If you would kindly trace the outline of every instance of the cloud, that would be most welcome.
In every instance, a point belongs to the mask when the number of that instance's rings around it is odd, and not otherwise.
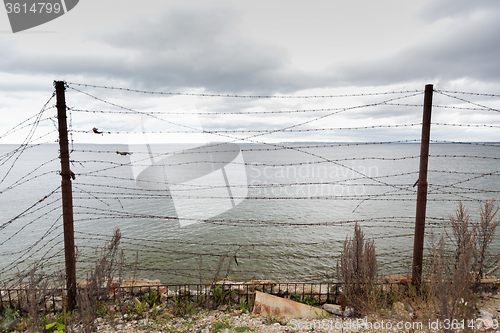
[[[102,42],[122,50],[128,55],[125,65],[128,75],[134,77],[144,86],[171,88],[190,87],[204,87],[211,91],[262,91],[269,91],[297,89],[302,79],[301,74],[289,67],[286,52],[269,45],[263,45],[245,38],[238,30],[237,19],[238,15],[230,10],[217,7],[210,7],[201,9],[175,8],[155,18],[135,20],[127,27],[103,36]]]
[[[23,52],[12,45],[1,50],[0,71],[35,75],[72,76],[81,76],[101,82],[108,78],[125,81],[128,85],[148,89],[156,89],[177,90],[185,88],[202,88],[212,92],[246,92],[271,94],[278,91],[285,93],[309,87],[310,77],[291,67],[286,52],[271,45],[263,45],[246,38],[238,31],[237,14],[228,9],[213,6],[197,8],[175,7],[159,15],[131,19],[127,24],[112,31],[102,33],[102,29],[87,36],[82,44],[73,49],[68,46],[63,53],[38,51],[36,54]]]
[[[495,4],[490,6],[489,10],[485,10],[484,6],[467,13],[463,10],[456,9],[453,21],[449,22],[447,27],[424,40],[418,41],[406,48],[389,56],[364,62],[346,63],[329,69],[332,74],[332,81],[344,85],[376,85],[399,84],[410,82],[417,82],[432,83],[441,82],[442,86],[453,80],[464,79],[492,82],[497,82],[500,78],[500,45],[495,42],[500,31],[500,22],[498,18],[500,11],[500,6]],[[446,5],[447,1],[441,1],[439,8]],[[440,17],[446,14],[442,11]]]
[[[442,19],[450,18],[451,19],[461,19],[469,17],[483,11],[498,10],[500,7],[500,2],[493,0],[474,1],[464,0],[433,0],[425,3],[418,12],[417,14],[419,18],[427,22],[433,22]]]
[[[192,6],[184,5],[172,5],[162,12],[133,18],[111,28],[97,27],[92,33],[86,28],[83,34],[62,43],[57,33],[43,38],[44,46],[28,52],[12,43],[0,40],[0,71],[14,76],[36,78],[36,90],[44,89],[42,78],[48,77],[72,81],[125,86],[148,90],[179,91],[196,89],[201,92],[218,93],[268,94],[280,93],[287,94],[319,88],[325,89],[347,87],[358,88],[363,87],[402,86],[414,89],[426,83],[440,83],[441,88],[448,82],[464,79],[480,83],[497,82],[500,77],[500,45],[494,42],[500,29],[499,13],[500,4],[495,1],[474,2],[459,0],[435,0],[427,3],[419,12],[419,17],[432,21],[448,18],[445,28],[431,33],[425,39],[417,40],[395,53],[365,60],[355,60],[333,65],[320,72],[306,72],[292,65],[291,55],[287,50],[246,37],[240,22],[243,15],[236,7],[218,4]],[[348,39],[343,42],[347,45],[353,41]],[[225,106],[214,106],[214,110]],[[341,50],[344,45],[336,45]],[[50,38],[58,39],[51,43]]]

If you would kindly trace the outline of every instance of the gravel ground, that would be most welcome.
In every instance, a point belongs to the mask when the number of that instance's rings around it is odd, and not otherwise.
[[[184,318],[175,316],[167,311],[163,316],[154,316],[151,309],[141,317],[129,314],[121,315],[116,314],[114,318],[98,318],[96,332],[135,332],[139,333],[172,332],[195,332],[199,333],[236,332],[344,332],[443,332],[446,327],[452,332],[464,331],[462,324],[457,321],[448,323],[435,321],[427,322],[414,322],[410,321],[411,316],[407,311],[399,310],[395,307],[384,319],[376,318],[347,318],[343,320],[339,316],[331,315],[324,319],[295,319],[287,320],[277,317],[268,317],[223,307],[218,310],[211,310],[197,309],[194,314]],[[500,326],[496,318],[500,312],[500,295],[484,295],[479,305],[481,319],[466,322],[464,327],[474,332],[500,332]]]
[[[443,332],[446,327],[452,332],[464,331],[461,323],[456,321],[449,323],[433,321],[429,322],[411,322],[411,314],[404,310],[402,302],[400,307],[395,304],[391,312],[385,315],[385,319],[375,318],[347,318],[343,320],[340,316],[331,315],[324,319],[295,319],[287,320],[277,317],[269,317],[229,308],[226,304],[215,310],[208,310],[200,308],[193,309],[193,314],[183,317],[175,316],[171,308],[162,306],[162,310],[156,312],[148,307],[140,317],[134,310],[125,314],[117,312],[109,316],[97,319],[95,332],[119,332],[142,333],[171,332],[181,333],[194,332],[198,333],[257,332],[269,333],[274,332],[396,332]],[[479,304],[481,319],[465,323],[470,332],[500,332],[497,319],[500,313],[500,295],[484,295]]]
[[[295,319],[287,320],[277,317],[269,317],[236,310],[227,309],[227,305],[219,310],[210,310],[198,309],[185,317],[176,317],[168,310],[162,310],[155,313],[152,308],[139,315],[132,312],[125,314],[111,312],[105,317],[96,319],[94,332],[151,333],[161,332],[182,333],[194,332],[198,333],[259,332],[269,333],[274,332],[408,332],[443,332],[445,328],[450,328],[450,332],[460,332],[464,331],[461,323],[455,322],[448,323],[435,321],[422,323],[409,320],[407,314],[397,314],[394,310],[389,314],[385,315],[384,319],[376,318],[347,318],[343,320],[338,316],[331,315],[324,319]],[[498,321],[490,317],[466,323],[469,332],[500,332]],[[72,326],[69,331],[76,332],[83,332],[82,326]],[[21,322],[17,319],[17,323],[10,329],[6,329],[5,332],[14,331]],[[492,304],[497,308],[498,303],[489,303],[489,310]],[[17,329],[23,332],[26,327]],[[4,331],[0,326],[0,332]]]
[[[172,318],[165,322],[150,320],[146,319],[134,320],[131,318],[119,318],[115,319],[114,323],[107,323],[102,319],[98,319],[97,332],[129,332],[144,333],[149,332],[153,333],[158,332],[198,332],[202,333],[221,332],[307,332],[315,331],[320,332],[336,332],[341,331],[342,320],[338,317],[321,320],[279,320],[276,318],[263,318],[259,316],[237,311],[230,313],[220,311],[200,312],[188,318]],[[345,321],[346,325],[344,332],[362,332],[368,330],[355,328],[356,323],[356,319]],[[352,322],[350,330],[348,327],[349,322]]]
[[[136,320],[131,317],[122,317],[116,318],[111,322],[107,322],[103,319],[99,318],[96,332],[133,332],[137,333],[174,332],[197,332],[202,333],[223,332],[261,332],[265,333],[278,332],[395,332],[443,332],[435,327],[419,326],[419,324],[406,321],[390,320],[369,320],[358,318],[350,318],[343,320],[337,316],[331,316],[322,320],[301,319],[293,320],[286,320],[274,318],[266,318],[239,311],[207,311],[202,310],[187,318],[172,318],[164,321],[160,320],[142,319]],[[500,332],[493,329],[486,330],[484,326],[477,325],[476,331]],[[462,331],[459,326],[454,326],[452,332]]]

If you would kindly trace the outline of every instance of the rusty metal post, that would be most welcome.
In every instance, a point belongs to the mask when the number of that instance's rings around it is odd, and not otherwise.
[[[421,283],[422,273],[423,252],[427,196],[427,178],[428,162],[430,135],[431,117],[432,104],[433,87],[432,83],[425,86],[421,142],[420,163],[418,184],[416,212],[415,230],[413,256],[412,279],[413,285],[419,288]]]
[[[58,119],[61,169],[61,175],[62,179],[61,184],[62,198],[63,220],[66,278],[67,298],[67,308],[70,312],[75,308],[76,302],[76,264],[74,238],[73,210],[72,195],[72,188],[70,164],[69,159],[69,152],[65,96],[65,81],[54,81],[56,91]]]

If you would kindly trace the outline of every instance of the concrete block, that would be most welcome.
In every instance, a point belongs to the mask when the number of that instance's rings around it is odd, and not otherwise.
[[[277,316],[288,319],[298,319],[303,318],[318,319],[324,318],[330,314],[322,309],[297,302],[287,299],[264,293],[255,290],[255,297],[253,313],[268,316]]]

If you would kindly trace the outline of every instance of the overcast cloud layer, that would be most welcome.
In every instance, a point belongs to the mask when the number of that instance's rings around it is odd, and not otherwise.
[[[451,89],[500,94],[500,45],[497,41],[500,30],[500,2],[494,0],[475,2],[464,0],[403,1],[399,0],[377,1],[360,0],[347,2],[310,1],[299,3],[257,1],[236,3],[231,1],[107,1],[83,0],[70,12],[60,18],[22,33],[11,34],[5,9],[0,15],[0,111],[6,116],[0,127],[1,133],[37,112],[50,95],[52,80],[117,86],[160,91],[271,95],[275,94],[302,95],[330,94],[422,89],[425,84],[434,83],[436,89]],[[230,111],[318,108],[359,105],[373,100],[352,99],[348,101],[309,102],[299,101],[237,101],[172,99],[169,103],[140,99],[127,99],[127,106],[144,110],[191,105],[193,109],[211,112]],[[418,117],[410,116],[408,109],[391,111],[387,108],[375,108],[369,116],[363,110],[351,112],[343,118],[329,121],[330,117],[310,124],[316,128],[335,125],[348,126],[364,124],[418,121]],[[246,126],[278,128],[292,125],[310,118],[304,115],[278,119],[272,118],[246,119]],[[498,113],[477,116],[476,120],[459,111],[437,116],[448,122],[461,120],[499,124]],[[214,129],[239,127],[226,119],[217,118],[207,126]],[[113,130],[129,130],[135,120],[111,120]],[[103,108],[94,101],[80,99],[80,108]],[[75,127],[91,126],[92,118],[84,117],[75,120]],[[499,141],[494,132],[488,132],[482,140]],[[495,108],[500,107],[495,100],[476,100]],[[104,97],[121,98],[104,91]],[[422,102],[419,95],[412,103]],[[321,139],[310,135],[309,140]],[[436,101],[445,101],[441,95]]]

